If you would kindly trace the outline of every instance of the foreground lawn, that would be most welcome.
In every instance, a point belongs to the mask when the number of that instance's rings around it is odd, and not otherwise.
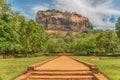
[[[55,57],[38,57],[36,58],[26,58],[10,59],[0,59],[0,75],[1,79],[0,80],[15,80],[13,79],[20,75],[24,73],[27,69],[28,65],[40,62],[44,60],[50,59]],[[92,57],[77,56],[73,56],[73,58],[80,60],[83,60],[97,65],[102,72],[110,78],[110,80],[120,80],[120,59],[109,57],[103,57],[102,60],[91,60]]]
[[[97,65],[102,72],[108,77],[109,77],[110,80],[120,80],[120,57],[119,59],[114,57],[102,57],[102,59],[100,60],[92,60],[90,59],[94,57],[84,57],[74,56],[73,58],[80,60],[83,60]]]
[[[11,59],[0,59],[0,80],[15,80],[13,79],[20,75],[24,73],[27,69],[28,65],[40,62],[44,60],[50,59],[54,57],[38,57],[36,58],[25,58]]]

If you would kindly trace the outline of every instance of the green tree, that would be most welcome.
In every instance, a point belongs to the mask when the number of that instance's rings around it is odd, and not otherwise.
[[[20,49],[21,45],[19,43],[19,36],[14,27],[13,28],[13,24],[11,22],[11,18],[10,20],[9,15],[5,14],[7,15],[4,14],[4,16],[2,15],[0,15],[0,49],[1,51],[0,52],[3,53],[10,53],[7,55],[12,55],[16,52],[18,51],[18,46]]]
[[[30,53],[37,52],[43,52],[44,51],[45,43],[47,42],[47,38],[44,32],[44,31],[43,27],[38,24],[32,20],[26,21],[25,20],[21,22],[21,25],[19,33],[20,31],[20,39],[22,46],[23,44],[24,50],[23,50],[26,54]]]
[[[25,20],[27,19],[23,16],[20,16],[19,12],[15,12],[10,9],[10,4],[5,4],[7,3],[3,0],[0,0],[0,53],[8,53],[12,55],[15,53],[21,53],[19,52],[23,53],[22,52],[27,54],[30,53],[39,52],[43,52],[45,51],[45,47],[48,39],[47,38],[46,34],[45,34],[43,26],[42,26],[38,24],[33,20]]]
[[[118,37],[115,31],[111,30],[107,30],[107,31],[100,33],[96,38],[96,44],[98,48],[102,51],[106,53],[115,53],[115,51],[117,47],[118,41]]]
[[[0,14],[2,14],[7,13],[11,11],[10,6],[10,4],[8,4],[4,1],[6,0],[0,0]]]
[[[56,38],[52,39],[53,38],[49,39],[47,48],[47,52],[54,53],[61,53],[66,52],[63,50],[67,48],[64,47],[65,43],[64,45],[64,40],[59,38],[60,39],[54,39]]]
[[[78,41],[76,46],[75,47],[77,52],[87,52],[88,54],[92,52],[94,52],[95,46],[96,48],[95,41],[95,37],[92,36],[90,37],[83,38]]]
[[[116,29],[116,31],[119,38],[120,36],[120,17],[119,17],[115,27]]]

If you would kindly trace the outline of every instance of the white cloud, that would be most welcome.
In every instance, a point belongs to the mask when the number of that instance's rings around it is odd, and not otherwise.
[[[97,26],[99,27],[97,28],[107,29],[111,29],[111,28],[113,29],[115,25],[115,23],[114,23],[109,20],[111,16],[116,16],[114,17],[119,16],[120,16],[120,11],[114,8],[113,3],[114,0],[54,0],[54,4],[56,9],[64,11],[67,10],[67,11],[76,12],[82,14],[84,16],[88,17],[93,24]],[[105,21],[103,20],[104,18],[105,20]]]
[[[12,10],[17,11],[21,14],[19,15],[23,15],[26,16],[27,19],[34,19],[29,13],[29,12],[25,9],[18,8],[14,7],[12,7]],[[28,13],[26,13],[27,11]]]
[[[44,4],[42,5],[37,5],[32,7],[31,10],[35,13],[40,10],[45,10],[49,9],[48,4]]]

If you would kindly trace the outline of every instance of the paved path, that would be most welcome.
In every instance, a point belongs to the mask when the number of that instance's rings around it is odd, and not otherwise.
[[[29,66],[28,69],[27,73],[21,76],[14,80],[108,80],[99,70],[96,65],[88,63],[83,61],[79,61],[71,58],[67,56],[61,56],[52,60],[46,61],[44,61],[40,63],[34,64]]]
[[[90,70],[89,67],[88,67],[83,64],[78,62],[73,59],[72,59],[69,57],[65,56],[61,56],[61,57],[55,59],[47,63],[42,65],[42,66],[35,68],[38,70]]]

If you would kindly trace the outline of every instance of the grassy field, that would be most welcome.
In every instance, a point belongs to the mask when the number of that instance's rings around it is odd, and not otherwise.
[[[20,75],[24,73],[26,70],[28,65],[36,63],[44,60],[54,58],[52,57],[39,57],[35,58],[22,58],[18,59],[20,58],[16,59],[0,59],[0,78],[1,76],[0,80],[15,80],[13,79]],[[74,56],[73,58],[75,58],[79,60],[79,59],[95,64],[99,67],[102,72],[110,78],[110,80],[120,80],[120,59],[109,57],[103,57],[102,60],[91,60],[92,57],[75,56]]]
[[[84,57],[74,56],[73,58],[80,60],[82,60],[95,64],[99,67],[100,71],[101,71],[111,80],[120,80],[120,57],[119,59],[114,57],[102,57],[102,59],[100,60],[90,60],[94,57]]]
[[[40,62],[41,61],[53,58],[54,57],[39,57],[35,58],[25,58],[11,59],[0,59],[0,80],[15,80],[13,79],[20,75],[24,73],[26,70],[28,66],[28,65]]]

